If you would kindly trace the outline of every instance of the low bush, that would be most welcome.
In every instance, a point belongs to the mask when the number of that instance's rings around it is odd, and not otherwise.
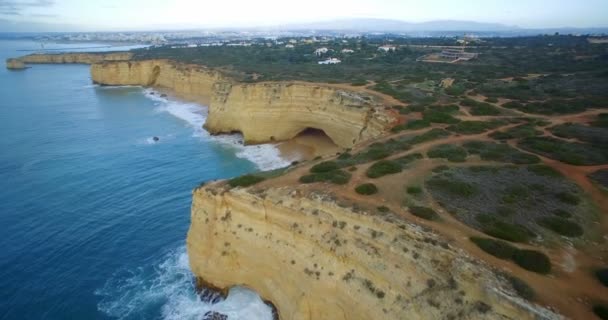
[[[517,250],[514,254],[512,260],[521,267],[527,270],[538,273],[544,274],[548,274],[551,270],[551,264],[550,260],[546,255],[542,253],[537,251],[524,249],[525,250]]]
[[[514,254],[518,249],[506,242],[498,240],[487,238],[475,237],[471,237],[470,240],[475,243],[478,247],[487,253],[499,258],[502,259],[508,260],[512,258]]]
[[[477,237],[471,237],[470,240],[476,244],[482,250],[498,258],[506,260],[511,260],[521,267],[527,270],[538,273],[545,274],[549,273],[551,270],[551,263],[548,257],[544,254],[538,251],[523,249],[519,249],[505,242],[497,240]]]
[[[593,309],[594,314],[603,320],[608,320],[608,305],[602,304],[596,304],[598,305],[594,305],[592,311]]]
[[[417,186],[408,186],[406,190],[407,193],[413,195],[418,195],[422,193],[422,188]]]
[[[553,211],[553,214],[557,216],[562,218],[566,218],[566,219],[571,217],[572,215],[571,213],[561,209],[557,209]]]
[[[266,178],[253,175],[242,175],[244,176],[237,177],[229,180],[228,183],[231,187],[247,187],[258,183],[264,180]]]
[[[478,192],[477,188],[473,185],[469,183],[459,180],[443,177],[437,177],[433,177],[427,181],[428,186],[442,192],[448,193],[455,196],[466,197],[471,197],[479,193]]]
[[[563,176],[560,172],[556,170],[549,166],[542,164],[538,164],[536,165],[532,165],[527,167],[528,170],[536,174],[541,176],[554,177],[558,178]]]
[[[564,203],[572,205],[577,205],[579,204],[581,200],[580,199],[577,195],[570,193],[564,192],[560,192],[562,193],[558,193],[555,195],[557,198],[558,199]]]
[[[456,133],[465,134],[479,134],[500,126],[505,124],[501,121],[462,121],[458,123],[453,125],[452,125],[447,128],[448,130]]]
[[[559,234],[564,236],[571,237],[578,237],[583,235],[583,230],[581,226],[574,222],[558,217],[542,217],[537,220],[538,224]]]
[[[608,268],[602,268],[604,269],[600,269],[595,272],[596,277],[604,286],[608,287]]]
[[[530,301],[534,300],[536,294],[533,288],[528,285],[525,281],[512,275],[506,275],[505,277],[519,296],[525,299]]]
[[[526,150],[552,158],[568,164],[577,165],[598,165],[608,163],[608,151],[606,148],[585,143],[572,142],[568,142],[558,139],[544,136],[542,137],[534,137],[521,140],[517,145]]]
[[[365,195],[369,195],[376,194],[378,191],[378,189],[375,184],[371,183],[365,183],[356,187],[355,190],[358,194]]]
[[[435,147],[431,149],[426,153],[429,158],[443,158],[449,161],[454,162],[465,162],[467,155],[467,151],[463,148],[459,146],[448,144],[444,144]]]
[[[409,207],[409,209],[410,213],[416,216],[426,220],[437,220],[439,219],[439,215],[432,209],[427,207],[417,206],[411,206],[413,207]]]
[[[471,141],[464,144],[463,147],[471,154],[478,154],[482,160],[506,162],[517,164],[534,164],[540,162],[540,158],[534,155],[522,152],[506,144],[500,144],[492,142],[475,141]]]
[[[470,112],[472,115],[479,116],[491,116],[500,115],[501,113],[500,109],[499,109],[492,105],[485,103],[478,103],[475,105],[470,107]]]
[[[493,103],[497,103],[500,101],[495,97],[489,97],[485,99],[486,102]]]
[[[367,177],[372,178],[377,178],[381,177],[385,175],[398,173],[402,171],[402,166],[397,162],[389,160],[382,160],[375,163],[369,167],[366,173]]]
[[[336,162],[332,161],[327,161],[314,165],[310,170],[310,172],[314,173],[318,173],[327,172],[339,169],[340,167]]]
[[[519,242],[524,243],[529,242],[530,239],[536,235],[531,231],[525,227],[519,224],[515,224],[502,221],[496,220],[489,223],[482,224],[482,231],[487,234],[494,237],[505,240],[513,242]]]
[[[428,122],[436,123],[453,124],[459,123],[461,121],[458,119],[453,117],[450,113],[434,110],[427,110],[423,111],[423,119]]]

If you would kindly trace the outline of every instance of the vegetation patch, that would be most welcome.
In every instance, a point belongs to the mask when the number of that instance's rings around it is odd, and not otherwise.
[[[576,223],[565,219],[560,217],[542,217],[537,220],[538,224],[559,234],[564,236],[571,237],[579,237],[583,235],[583,229]]]
[[[540,252],[534,250],[520,249],[515,252],[512,258],[514,262],[524,269],[538,273],[544,274],[548,274],[551,270],[551,263],[549,258],[544,254]]]
[[[238,177],[228,180],[228,184],[232,187],[247,187],[258,183],[265,180],[265,178],[263,177],[258,176],[254,175],[245,175]]]
[[[608,320],[608,305],[604,304],[596,304],[598,305],[594,305],[592,311],[593,309],[594,314],[603,320]]]
[[[378,189],[376,185],[372,183],[365,183],[356,187],[355,190],[358,194],[365,195],[372,195],[377,193],[378,191]]]
[[[605,286],[608,287],[608,268],[604,268],[596,271],[595,274],[596,278]]]
[[[589,200],[582,198],[578,204],[571,202],[567,203],[556,199],[556,194],[578,194],[582,191],[576,184],[562,177],[551,174],[547,175],[545,169],[537,170],[537,166],[473,166],[471,167],[452,167],[433,174],[426,182],[425,191],[439,203],[458,220],[493,237],[513,242],[527,243],[541,235],[545,238],[557,241],[563,240],[560,235],[581,236],[580,230],[585,230],[585,234],[594,234],[586,230],[599,227],[592,223],[596,218],[594,209],[590,209]]]
[[[574,138],[580,141],[589,143],[593,145],[608,147],[608,128],[604,127],[598,127],[588,126],[576,123],[566,123],[549,128],[550,130],[555,136],[570,139]]]
[[[462,147],[450,144],[444,144],[435,147],[431,149],[426,153],[429,158],[442,158],[446,159],[451,162],[465,162],[467,155],[467,151]]]
[[[382,160],[377,162],[370,166],[366,173],[367,177],[372,178],[377,178],[381,177],[385,175],[398,173],[402,171],[402,167],[400,163],[395,161],[387,160]]]
[[[421,187],[417,186],[409,186],[406,188],[406,192],[409,194],[413,195],[417,195],[422,194],[423,191]]]
[[[605,188],[608,188],[608,169],[600,169],[588,175],[589,178],[600,185]]]
[[[511,285],[515,292],[521,297],[527,300],[532,301],[533,301],[536,295],[536,294],[533,288],[529,286],[526,282],[519,278],[512,275],[506,275],[505,277],[507,280]]]
[[[490,134],[490,137],[496,140],[521,139],[523,138],[534,137],[542,134],[542,131],[536,129],[536,126],[532,124],[522,124],[506,130],[504,131],[497,131]]]
[[[331,161],[327,161],[315,165],[311,167],[310,172],[315,173],[320,173],[329,172],[335,170],[340,169],[340,167],[337,162]]]
[[[527,167],[528,170],[536,174],[536,175],[549,177],[562,178],[563,176],[560,172],[556,170],[549,166],[542,164],[538,164],[536,165],[531,165]]]
[[[455,124],[460,122],[460,120],[452,116],[449,112],[430,109],[432,110],[426,110],[422,113],[423,117],[423,120],[432,123]]]
[[[521,140],[518,144],[523,149],[566,163],[574,165],[598,165],[608,163],[608,148],[597,147],[591,144],[574,142],[569,142],[554,138],[548,137],[534,137]]]
[[[414,215],[420,218],[433,221],[434,220],[439,220],[439,215],[432,209],[427,207],[417,206],[411,206],[413,207],[409,207],[409,212]]]
[[[468,135],[473,134],[479,134],[487,131],[501,126],[505,124],[503,121],[496,120],[492,121],[462,121],[456,124],[452,125],[447,128],[448,130],[456,133]]]
[[[540,162],[540,159],[536,156],[522,152],[506,144],[500,144],[492,142],[475,141],[471,141],[464,144],[463,147],[471,154],[478,154],[482,160],[504,162],[518,164],[532,164]]]
[[[481,249],[487,253],[504,260],[511,260],[524,269],[537,273],[546,274],[551,271],[551,263],[548,257],[542,253],[534,250],[520,249],[505,242],[497,240],[477,237],[471,237],[470,240],[476,244]]]
[[[461,103],[461,105],[470,107],[470,114],[478,116],[492,116],[501,115],[501,110],[492,105],[487,103],[481,102],[476,101],[472,99],[464,99]]]

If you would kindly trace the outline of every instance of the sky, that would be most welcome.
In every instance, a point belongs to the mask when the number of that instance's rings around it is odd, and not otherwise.
[[[608,27],[608,0],[430,0],[303,0],[299,1],[281,0],[0,0],[0,32],[9,31],[11,24],[35,31],[91,31],[177,29],[216,27],[238,27],[269,26],[347,18],[379,18],[418,22],[438,20],[463,20],[481,22],[498,23],[526,28],[591,27]]]

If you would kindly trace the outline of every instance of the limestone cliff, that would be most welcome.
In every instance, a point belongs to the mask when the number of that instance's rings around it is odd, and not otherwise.
[[[23,62],[18,59],[7,59],[6,62],[6,68],[15,70],[24,69],[26,68],[26,66]]]
[[[69,64],[91,64],[106,61],[111,61],[128,60],[132,58],[132,53],[126,52],[112,52],[108,53],[71,53],[49,54],[31,54],[15,59],[27,64]]]
[[[131,61],[107,62],[92,64],[91,71],[93,82],[110,85],[138,85],[153,86],[170,89],[179,95],[197,100],[209,105],[209,115],[205,127],[210,133],[227,133],[238,131],[242,133],[246,143],[259,143],[292,138],[307,128],[321,129],[337,144],[343,147],[350,147],[363,140],[381,135],[387,126],[393,119],[385,113],[377,99],[370,95],[351,92],[342,89],[308,83],[283,83],[277,82],[267,83],[239,84],[216,71],[199,66],[182,64],[164,60]]]
[[[203,186],[194,191],[191,221],[187,244],[191,267],[194,274],[216,287],[227,288],[236,285],[248,286],[276,305],[281,319],[560,319],[558,315],[517,298],[489,268],[467,256],[465,252],[446,243],[437,234],[388,214],[381,215],[358,211],[338,204],[328,195],[313,192],[309,194],[285,187],[253,191],[245,189],[228,190],[220,184]]]

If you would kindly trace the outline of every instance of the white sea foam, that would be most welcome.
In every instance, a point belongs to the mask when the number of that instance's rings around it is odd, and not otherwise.
[[[275,144],[266,144],[247,146],[244,145],[242,136],[238,134],[212,136],[202,128],[207,118],[207,108],[194,103],[183,102],[161,97],[159,93],[149,89],[145,89],[146,96],[158,103],[157,112],[167,112],[176,117],[185,121],[193,130],[193,136],[213,142],[219,143],[228,148],[233,148],[237,157],[249,160],[253,163],[261,170],[270,170],[284,167],[290,164],[288,160],[281,158],[279,150]]]
[[[94,293],[102,298],[97,308],[108,316],[122,319],[141,318],[142,315],[154,314],[160,311],[162,319],[173,320],[202,319],[206,312],[214,311],[228,316],[228,320],[272,320],[272,309],[265,304],[255,292],[242,287],[235,287],[230,290],[226,299],[215,303],[202,301],[200,296],[196,294],[189,267],[188,258],[185,247],[180,247],[166,256],[162,261],[155,266],[120,272],[110,279],[103,288],[98,290]]]

